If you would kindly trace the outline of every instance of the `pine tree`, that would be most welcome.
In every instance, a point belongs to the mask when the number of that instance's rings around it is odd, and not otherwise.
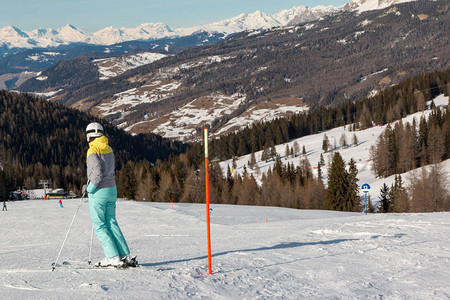
[[[273,142],[271,143],[272,145],[270,149],[270,158],[273,159],[277,159],[275,158],[279,155],[278,154],[276,150],[275,145],[273,143]]]
[[[319,162],[317,166],[318,174],[318,179],[321,180],[322,180],[322,172],[321,165]]]
[[[347,211],[359,211],[360,203],[359,191],[359,187],[357,183],[358,181],[357,174],[358,176],[358,170],[356,164],[356,163],[352,157],[349,163],[348,179],[349,183],[348,182],[349,187],[348,192],[349,196],[347,204]]]
[[[391,212],[390,190],[389,187],[388,187],[385,182],[382,187],[380,189],[380,195],[379,197],[380,201],[378,211],[381,213],[386,213]]]
[[[325,133],[324,135],[322,145],[322,149],[325,153],[326,152],[329,150],[330,146],[331,146],[327,135]]]
[[[281,157],[277,155],[275,161],[274,172],[281,178],[283,178],[283,164],[280,158]]]
[[[302,155],[305,156],[306,156],[306,150],[305,145],[303,145],[302,150]]]
[[[341,156],[339,152],[335,152],[332,161],[331,166],[328,172],[328,187],[326,191],[325,200],[325,207],[326,209],[343,211],[348,201],[349,195],[348,191],[349,189],[349,185],[348,174],[345,169],[345,163]]]
[[[359,145],[358,144],[358,139],[355,133],[354,132],[352,139],[352,144],[355,146]]]
[[[0,202],[4,200],[8,199],[8,193],[6,183],[6,176],[1,167],[0,168]],[[0,204],[1,206],[1,202]]]
[[[399,151],[398,150],[397,137],[394,131],[390,126],[391,125],[388,125],[385,132],[386,138],[387,154],[386,152],[388,162],[387,169],[387,176],[397,173],[398,159],[398,155]]]
[[[320,155],[319,164],[321,167],[325,166],[325,163],[324,158],[322,152]]]
[[[233,178],[231,170],[229,164],[227,168],[226,180],[227,180],[230,187],[230,188],[232,187],[234,178]]]
[[[344,148],[347,147],[347,141],[345,133],[346,132],[342,133],[341,137],[340,138],[340,146]]]
[[[287,144],[286,143],[285,154],[285,159],[286,161],[289,157],[289,153],[290,153],[289,149],[289,145]]]
[[[419,124],[418,141],[419,151],[419,160],[420,166],[424,166],[424,165],[428,164],[428,151],[427,153],[428,141],[427,139],[428,135],[428,125],[424,117],[421,117]]]
[[[273,146],[273,142],[266,141],[265,145],[264,145],[262,154],[261,159],[267,162],[272,157],[271,154],[271,143]]]
[[[252,151],[249,162],[249,166],[253,171],[256,166],[256,159],[254,151],[253,153]]]
[[[119,196],[122,196],[129,199],[135,199],[135,197],[137,190],[137,181],[133,168],[132,163],[128,162],[123,168],[120,172],[119,183],[120,183],[120,187]]]

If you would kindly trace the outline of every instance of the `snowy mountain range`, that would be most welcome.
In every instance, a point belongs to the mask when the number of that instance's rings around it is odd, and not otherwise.
[[[205,25],[186,28],[178,28],[172,29],[168,25],[161,23],[148,23],[142,24],[135,28],[122,28],[107,27],[92,33],[88,33],[70,24],[58,29],[38,29],[31,31],[23,31],[22,29],[12,26],[6,26],[0,29],[0,44],[9,48],[20,48],[53,47],[75,43],[79,43],[103,45],[110,45],[133,40],[151,40],[176,37],[188,36],[196,32],[202,31],[214,33],[224,33],[225,36],[242,31],[254,29],[267,29],[275,27],[285,26],[294,20],[297,22],[306,22],[315,20],[325,15],[338,11],[340,9],[332,6],[320,6],[312,8],[304,6],[300,6],[290,9],[284,10],[272,15],[257,11],[251,14],[243,13],[235,17]]]
[[[6,26],[0,29],[0,47],[13,48],[24,48],[28,49],[40,47],[45,48],[79,43],[101,45],[110,45],[133,40],[150,40],[188,36],[196,32],[223,33],[225,37],[231,34],[247,30],[269,29],[270,28],[302,23],[316,20],[326,15],[338,12],[342,10],[356,10],[360,12],[384,8],[394,4],[416,0],[353,0],[343,7],[325,6],[318,6],[313,8],[305,6],[298,6],[272,14],[268,14],[258,11],[250,14],[244,13],[232,18],[200,26],[173,29],[162,23],[145,23],[133,28],[122,28],[107,27],[90,34],[70,24],[58,29],[46,29],[40,28],[29,32],[13,26]]]

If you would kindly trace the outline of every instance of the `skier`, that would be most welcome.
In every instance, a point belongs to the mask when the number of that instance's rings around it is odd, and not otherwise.
[[[109,145],[107,137],[104,134],[102,125],[95,122],[89,124],[86,129],[87,139],[89,143],[89,148],[87,152],[87,168],[88,184],[83,186],[83,194],[88,191],[90,214],[96,234],[103,247],[105,258],[94,265],[100,267],[112,266],[119,267],[127,265],[132,266],[138,266],[135,257],[131,259],[129,249],[116,219],[116,208],[117,192],[115,180],[115,164],[113,150]]]
[[[5,198],[3,201],[3,206],[2,211],[6,211],[5,210],[7,211],[7,208]]]
[[[62,200],[60,198],[59,202],[60,208],[63,208]]]

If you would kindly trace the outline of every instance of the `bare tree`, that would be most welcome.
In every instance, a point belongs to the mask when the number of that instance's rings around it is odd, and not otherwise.
[[[427,142],[428,142],[428,151],[430,159],[430,162],[434,164],[435,163],[441,162],[445,154],[445,133],[444,129],[437,126],[433,124],[430,129]]]
[[[411,208],[412,212],[428,212],[445,211],[450,209],[450,196],[447,191],[446,186],[447,174],[437,165],[433,165],[430,170],[430,172],[427,172],[426,168],[422,168],[419,172],[414,173],[410,179],[411,183],[410,187],[411,193]]]

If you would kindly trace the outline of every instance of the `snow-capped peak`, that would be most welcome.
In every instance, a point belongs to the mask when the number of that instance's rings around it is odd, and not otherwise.
[[[229,34],[247,30],[252,29],[266,29],[281,26],[281,24],[273,17],[260,11],[256,11],[250,14],[244,13],[232,18],[205,25],[200,28],[209,32],[219,32]]]
[[[30,38],[30,37],[27,33],[16,27],[12,26],[6,26],[0,29],[0,45],[2,44],[7,46],[8,47],[19,47],[28,48],[35,47],[37,42]]]
[[[110,26],[93,33],[93,35],[94,39],[98,41],[102,44],[109,45],[122,42],[131,40],[131,39],[128,34],[121,29]]]
[[[87,33],[86,33],[81,30],[70,24],[67,24],[67,25],[57,30],[58,34],[57,34],[60,39],[66,42],[71,43],[88,43],[90,40],[90,38]]]
[[[120,28],[129,35],[131,39],[145,40],[152,39],[158,39],[173,36],[174,34],[173,30],[168,26],[163,23],[160,22],[156,23],[146,23],[142,24],[135,28]]]
[[[0,29],[0,33],[3,35],[11,36],[12,37],[16,37],[29,38],[29,35],[25,32],[23,31],[19,28],[12,26],[6,26]]]
[[[312,8],[307,6],[296,6],[291,9],[283,10],[273,15],[273,16],[282,26],[286,26],[295,23],[295,24],[309,22],[316,20],[324,16],[329,14],[334,13],[340,10],[340,8],[332,6],[326,6],[320,5],[322,6],[317,6]]]

